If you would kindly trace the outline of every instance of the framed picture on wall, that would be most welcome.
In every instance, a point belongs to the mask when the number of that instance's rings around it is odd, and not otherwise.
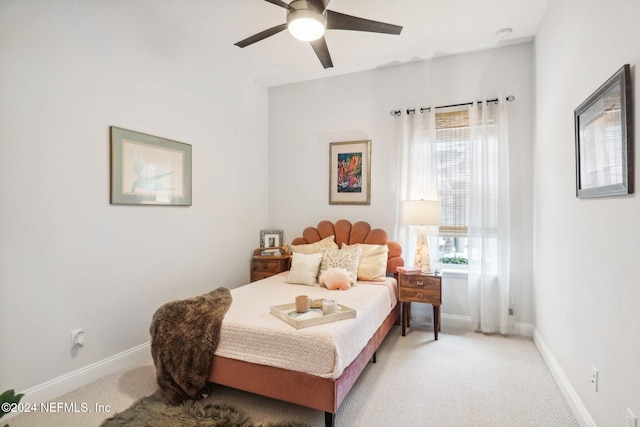
[[[371,140],[336,142],[330,143],[329,176],[329,204],[371,205]]]
[[[576,197],[585,198],[629,194],[633,193],[634,149],[633,150],[634,130],[630,67],[627,63],[611,77],[581,104],[574,110],[576,155]]]
[[[159,205],[190,206],[192,202],[191,192],[192,188],[191,180],[192,176],[192,145],[112,126],[110,130],[111,138],[111,183],[110,200],[111,204],[135,205]]]

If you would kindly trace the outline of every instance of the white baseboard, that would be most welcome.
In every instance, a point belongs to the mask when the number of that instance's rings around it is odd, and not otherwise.
[[[574,414],[580,425],[584,427],[598,427],[584,405],[562,369],[548,347],[537,329],[533,328],[533,338],[535,343],[547,366]]]
[[[516,335],[528,337],[533,337],[535,328],[533,324],[532,323],[528,323],[516,322],[514,326],[514,332]]]
[[[447,328],[466,330],[473,330],[470,316],[457,315],[445,313],[441,313],[442,327]],[[412,321],[425,322],[433,327],[432,311],[429,306],[423,306],[429,308],[416,307],[412,309]],[[513,327],[512,333],[520,336],[533,337],[534,331],[534,324],[528,323],[516,322]]]
[[[466,330],[472,330],[472,325],[471,320],[469,316],[465,316],[450,314],[442,313],[441,316],[442,326],[445,328],[459,329]]]
[[[138,363],[142,362],[150,357],[150,341],[79,369],[53,379],[20,392],[26,395],[21,399],[21,403],[36,403],[36,404],[48,402],[63,395],[106,376]],[[14,415],[18,414],[8,414],[7,419]]]

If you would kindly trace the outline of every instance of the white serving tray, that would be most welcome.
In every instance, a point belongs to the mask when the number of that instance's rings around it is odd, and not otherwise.
[[[338,312],[324,315],[320,308],[310,308],[304,313],[298,313],[295,308],[295,303],[279,305],[270,307],[270,313],[298,329],[309,327],[350,318],[356,318],[356,310],[342,305],[338,305]]]

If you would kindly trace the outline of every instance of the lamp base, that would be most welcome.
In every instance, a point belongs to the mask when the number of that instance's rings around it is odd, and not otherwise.
[[[424,273],[431,273],[430,258],[428,240],[425,227],[420,227],[420,229],[417,240],[415,257],[414,262],[414,268],[419,269]]]

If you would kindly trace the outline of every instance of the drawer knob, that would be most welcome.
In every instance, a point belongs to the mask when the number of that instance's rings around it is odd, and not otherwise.
[[[418,298],[424,298],[424,294],[419,292],[416,294]]]
[[[424,286],[424,281],[422,280],[420,280],[416,282],[417,286]]]

